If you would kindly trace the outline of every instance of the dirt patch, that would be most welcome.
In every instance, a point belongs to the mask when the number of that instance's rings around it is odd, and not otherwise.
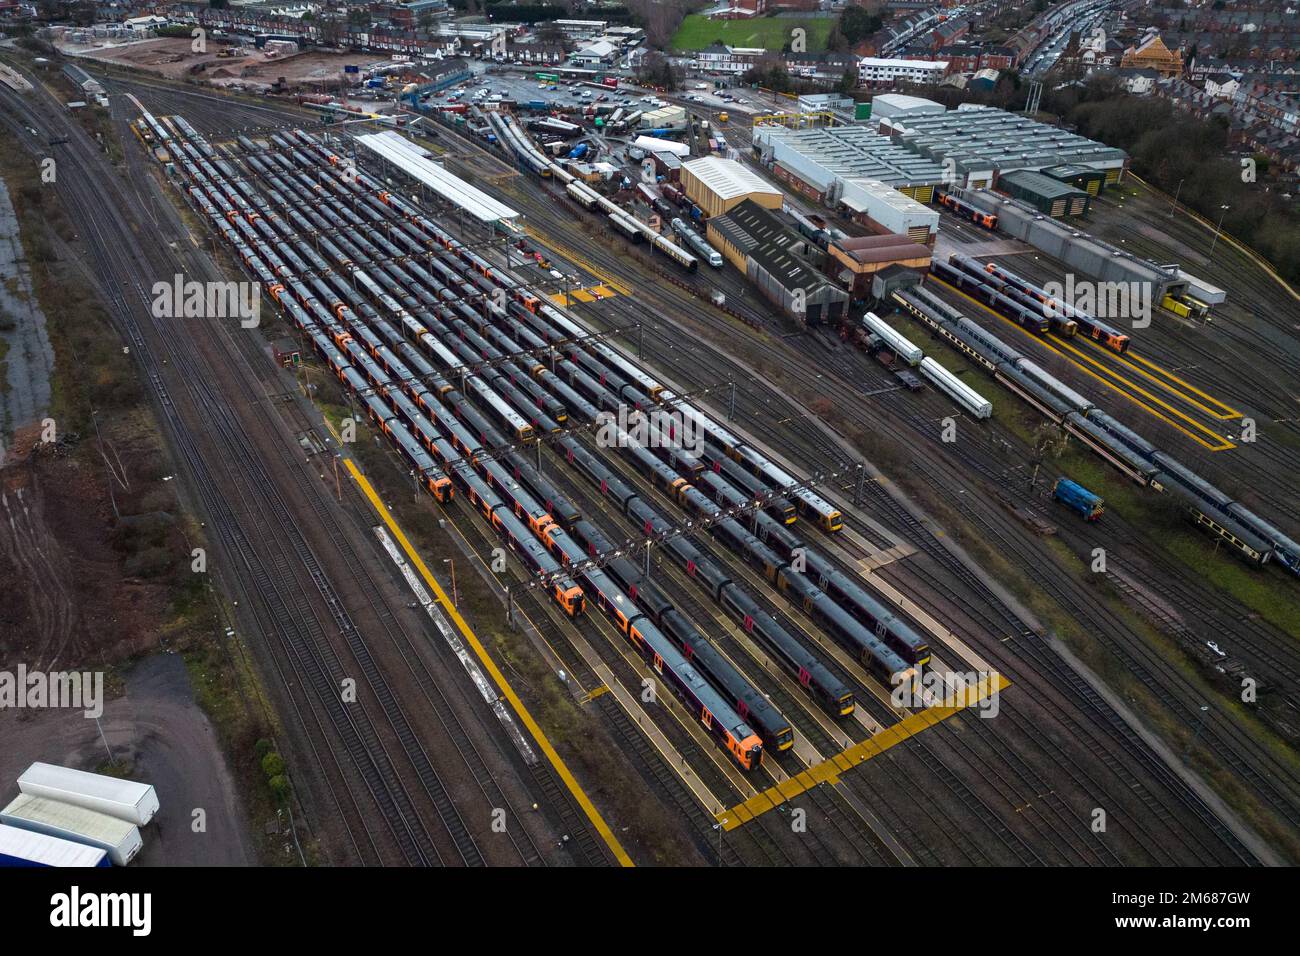
[[[309,52],[294,54],[269,53],[249,47],[231,47],[211,41],[204,53],[193,53],[190,38],[157,38],[150,40],[94,48],[65,47],[66,52],[77,56],[126,67],[174,80],[192,78],[207,80],[216,86],[239,86],[250,89],[267,89],[282,77],[289,86],[302,85],[338,84],[346,66],[364,67],[390,61],[372,54]],[[241,51],[235,55],[227,55],[235,50]]]
[[[159,654],[144,659],[126,671],[123,691],[107,700],[98,725],[76,710],[0,711],[0,735],[6,743],[0,754],[0,800],[6,801],[17,793],[12,781],[35,760],[140,780],[154,785],[161,807],[154,821],[142,831],[144,847],[136,865],[190,866],[195,865],[254,865],[256,856],[226,762],[210,758],[217,748],[215,729],[201,710],[195,706],[189,674],[179,655]]]

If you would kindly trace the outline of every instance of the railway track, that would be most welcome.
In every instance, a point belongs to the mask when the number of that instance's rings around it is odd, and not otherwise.
[[[248,486],[243,514],[223,509],[226,484],[201,471],[196,483],[213,522],[250,575],[253,594],[264,588],[270,606],[259,610],[269,633],[280,634],[285,643],[275,662],[286,685],[313,687],[316,696],[311,700],[292,690],[289,695],[305,729],[330,727],[347,741],[341,750],[329,752],[336,764],[352,761],[374,800],[386,811],[380,815],[399,831],[386,840],[366,826],[367,815],[358,811],[355,785],[340,771],[326,782],[329,795],[344,818],[351,845],[362,861],[379,862],[395,847],[406,862],[435,862],[439,858],[402,783],[394,778],[384,743],[360,711],[355,715],[337,706],[339,662],[331,656],[314,608],[305,602],[299,576],[317,590],[338,629],[355,640],[359,637],[318,559],[302,539],[293,540],[288,550],[269,549],[265,530],[287,514],[282,498],[261,503],[267,523],[253,536],[245,532],[240,521],[249,517],[248,503],[267,497],[268,480]],[[170,346],[165,330],[151,330],[163,347],[154,352],[134,322],[132,312],[138,308],[115,290],[110,301],[156,394],[170,428],[191,467],[202,466],[204,458],[162,381],[170,370],[186,370],[186,406],[215,408],[213,396],[190,357]],[[77,194],[74,186],[66,197],[84,234],[96,237],[91,246],[100,277],[138,274],[148,255],[132,237],[113,233],[127,217],[115,217],[103,208],[102,198]],[[369,675],[390,725],[387,732],[398,740],[407,758],[422,767],[423,796],[436,806],[440,798],[433,770],[408,722],[393,701],[364,644],[351,646]],[[226,466],[251,454],[246,437],[222,432],[220,415],[205,428],[205,439],[224,441]],[[480,860],[467,831],[458,833],[454,816],[443,819],[464,863]],[[69,168],[65,181],[94,183],[94,176]],[[137,282],[133,294],[148,311],[148,302]],[[35,125],[47,126],[46,118],[33,112],[30,118]],[[319,756],[323,751],[309,731],[312,751]],[[536,859],[536,853],[525,851],[526,863]],[[329,773],[330,761],[321,761],[322,770]],[[163,365],[154,356],[165,355]]]
[[[759,432],[761,437],[765,438],[772,447],[783,447],[788,449],[793,443],[788,436],[773,435],[769,433],[765,434]],[[804,450],[805,460],[819,453],[824,457],[826,453],[826,445],[819,441],[812,441],[810,449],[806,444]],[[647,345],[648,351],[654,352],[654,336],[650,328],[646,328]],[[770,418],[770,408],[760,407],[754,410],[759,413],[759,418],[765,416]],[[744,420],[749,421],[757,420],[746,415]],[[716,364],[712,375],[716,377]],[[819,459],[824,461],[825,457]]]

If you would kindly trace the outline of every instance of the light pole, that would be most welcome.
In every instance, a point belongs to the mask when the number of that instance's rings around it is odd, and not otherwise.
[[[1172,218],[1176,209],[1182,186],[1186,179],[1180,179],[1173,202],[1172,201],[1171,206],[1168,216]]]
[[[1207,261],[1212,255],[1217,242],[1226,213],[1230,207],[1229,205],[1221,205],[1221,215],[1209,253],[1207,256]]]
[[[1205,715],[1209,709],[1208,705],[1201,705],[1199,709],[1198,719],[1193,736],[1189,741],[1184,750],[1183,756],[1185,761],[1188,758],[1191,748],[1198,738],[1203,725]]]
[[[452,602],[454,607],[458,607],[458,595],[455,571],[454,558],[443,559],[443,563],[449,565],[451,586],[452,590]]]

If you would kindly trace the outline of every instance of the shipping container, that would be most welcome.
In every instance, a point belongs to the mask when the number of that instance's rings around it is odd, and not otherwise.
[[[151,785],[44,763],[36,761],[18,779],[19,790],[23,793],[61,801],[113,816],[139,826],[147,825],[160,806],[155,790]]]
[[[142,847],[142,840],[138,828],[129,822],[81,807],[24,793],[20,795],[0,812],[0,823],[105,850],[113,864],[124,866],[136,856]]]
[[[0,824],[0,867],[79,867],[88,868],[107,867],[111,865],[105,850],[41,833]]]

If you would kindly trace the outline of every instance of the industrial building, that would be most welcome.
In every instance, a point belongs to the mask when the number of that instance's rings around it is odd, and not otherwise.
[[[877,180],[861,178],[844,179],[840,201],[854,221],[879,234],[900,234],[915,242],[932,245],[937,238],[940,216],[936,210]]]
[[[917,115],[941,113],[946,112],[946,108],[941,104],[928,99],[897,93],[875,95],[871,102],[871,118],[878,121],[905,115]]]
[[[844,180],[867,179],[881,182],[923,203],[932,201],[935,187],[945,182],[941,165],[893,142],[862,125],[825,128],[789,129],[778,126],[761,126],[754,129],[754,146],[763,162],[772,166],[773,174],[798,193],[835,205],[844,192]]]
[[[1099,195],[1105,184],[1105,175],[1103,171],[1084,166],[1069,164],[1062,164],[1041,169],[1041,173],[1068,184],[1087,193],[1091,196]]]
[[[930,247],[914,242],[907,235],[883,234],[874,236],[850,237],[834,241],[828,245],[829,268],[833,276],[857,298],[865,298],[872,287],[872,283],[877,274],[893,267],[924,272],[929,269],[932,256]]]
[[[807,256],[805,239],[790,228],[772,211],[746,199],[725,214],[708,219],[706,234],[708,242],[760,289],[766,297],[804,325],[839,324],[847,312],[849,295],[827,278]]]
[[[385,131],[380,133],[357,136],[355,141],[383,161],[385,169],[394,169],[408,175],[414,182],[436,194],[439,198],[487,225],[515,221],[519,213],[433,162],[426,151],[395,132]]]
[[[65,76],[78,87],[83,94],[93,97],[102,97],[105,91],[101,84],[80,67],[72,63],[68,63],[63,66],[62,71]]]
[[[1055,217],[1086,215],[1092,198],[1087,193],[1055,178],[1029,170],[1020,170],[1005,173],[998,178],[997,189],[1029,204],[1044,214]]]
[[[1128,154],[1065,130],[995,108],[966,104],[955,110],[938,113],[910,112],[881,121],[881,131],[887,132],[893,143],[950,170],[953,184],[980,189],[989,186],[999,174],[1017,170],[1037,170],[1064,164],[1083,166],[1104,172],[1106,183],[1119,182],[1127,166]]]
[[[684,128],[687,121],[687,116],[685,108],[679,105],[669,105],[658,109],[646,111],[640,116],[639,127],[646,129],[657,129]]]
[[[987,190],[966,190],[961,197],[977,208],[997,214],[999,230],[1025,242],[1066,264],[1073,271],[1102,281],[1144,284],[1151,288],[1152,301],[1159,302],[1166,293],[1182,294],[1189,289],[1189,280],[1180,275],[1176,267],[1161,268],[1150,261],[1044,215],[1031,205]]]
[[[711,156],[682,163],[681,183],[688,198],[698,206],[707,217],[721,215],[740,203],[748,200],[759,206],[770,209],[781,209],[784,198],[782,192],[736,161]]]

